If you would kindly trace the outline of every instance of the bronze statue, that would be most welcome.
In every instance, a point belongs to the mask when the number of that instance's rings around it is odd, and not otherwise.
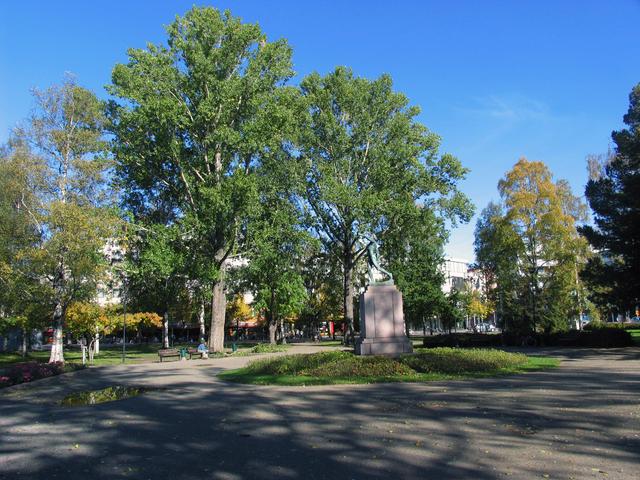
[[[368,262],[367,261],[368,280],[369,285],[394,285],[393,275],[381,266],[380,259],[379,248],[375,234],[371,233],[366,233],[361,236],[367,252]],[[377,271],[389,277],[388,279],[383,281],[376,281],[374,278],[374,272]]]

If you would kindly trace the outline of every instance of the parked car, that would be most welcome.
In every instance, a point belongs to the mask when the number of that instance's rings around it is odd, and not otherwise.
[[[496,327],[494,325],[487,323],[479,323],[475,325],[474,330],[475,332],[480,333],[484,333],[496,331]]]

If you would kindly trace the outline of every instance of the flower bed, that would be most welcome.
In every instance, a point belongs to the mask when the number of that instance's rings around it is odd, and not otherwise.
[[[62,362],[48,363],[42,363],[32,362],[17,363],[6,369],[4,373],[0,376],[0,388],[32,381],[57,375],[82,368],[80,365],[66,364]]]

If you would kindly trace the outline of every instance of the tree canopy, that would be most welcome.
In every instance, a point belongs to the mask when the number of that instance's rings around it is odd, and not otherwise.
[[[439,138],[416,120],[419,107],[409,105],[407,96],[393,91],[391,78],[387,75],[371,80],[354,76],[350,69],[340,67],[325,76],[314,73],[302,80],[301,88],[306,114],[298,148],[305,168],[304,177],[305,189],[302,201],[312,229],[325,246],[325,250],[341,263],[343,280],[343,310],[349,330],[353,331],[354,270],[365,246],[359,243],[363,233],[372,232],[384,242],[388,235],[403,228],[416,218],[415,211],[422,207],[452,220],[467,220],[472,210],[469,201],[457,189],[456,184],[467,172],[452,155],[438,155]]]
[[[243,24],[240,19],[213,8],[194,8],[167,27],[167,45],[150,45],[145,49],[129,49],[129,63],[116,65],[109,92],[121,101],[111,103],[110,107],[118,174],[124,188],[127,207],[133,212],[137,222],[171,224],[180,230],[183,253],[187,253],[186,275],[211,289],[212,313],[209,344],[212,351],[221,351],[223,346],[225,301],[224,276],[226,260],[241,248],[246,224],[257,205],[256,173],[264,156],[282,148],[293,120],[290,107],[296,91],[282,86],[292,76],[290,48],[284,40],[269,42],[256,24]]]
[[[596,168],[591,168],[591,177],[586,186],[585,194],[593,214],[593,225],[587,225],[580,229],[597,254],[590,261],[584,273],[585,279],[592,285],[595,292],[594,299],[604,308],[613,307],[620,312],[633,311],[638,304],[640,287],[640,83],[631,91],[629,109],[623,119],[628,128],[612,132],[612,139],[615,146],[612,157],[607,159]]]
[[[510,327],[522,330],[535,330],[539,328],[549,331],[568,327],[568,319],[576,312],[577,292],[580,288],[578,274],[580,267],[586,260],[586,244],[578,234],[575,223],[585,219],[585,209],[577,197],[573,196],[567,183],[562,180],[554,182],[550,171],[543,162],[531,162],[522,157],[498,184],[502,203],[490,204],[482,213],[476,227],[475,251],[479,269],[483,272],[488,280],[496,283],[497,307],[503,318],[511,321]]]
[[[63,361],[62,333],[67,306],[73,302],[90,298],[95,294],[96,288],[104,273],[106,264],[102,250],[108,238],[113,236],[117,218],[111,208],[112,194],[107,187],[106,176],[110,166],[104,135],[105,118],[102,104],[93,93],[77,85],[72,77],[67,77],[63,83],[44,90],[34,90],[35,108],[27,123],[15,132],[15,144],[20,146],[14,152],[14,159],[21,158],[24,178],[20,207],[25,213],[26,228],[38,239],[24,247],[15,258],[24,258],[22,273],[16,272],[16,278],[36,277],[39,283],[45,280],[45,298],[40,299],[40,305],[50,305],[54,329],[54,340],[50,361]]]

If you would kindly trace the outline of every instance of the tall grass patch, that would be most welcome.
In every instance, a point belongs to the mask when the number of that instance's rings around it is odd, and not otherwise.
[[[410,381],[415,382],[462,378],[482,377],[550,368],[557,366],[559,362],[555,359],[543,357],[529,357],[523,354],[487,349],[434,348],[422,350],[416,353],[396,358],[377,356],[357,356],[350,352],[340,351],[323,352],[311,354],[289,355],[253,361],[244,368],[221,373],[220,378],[246,383],[290,385],[313,385],[343,383],[404,382]]]
[[[525,354],[505,352],[501,350],[487,349],[461,349],[442,347],[422,350],[415,354],[402,357],[400,361],[411,368],[416,372],[425,373],[459,374],[490,371],[510,368],[526,364],[529,359]]]

